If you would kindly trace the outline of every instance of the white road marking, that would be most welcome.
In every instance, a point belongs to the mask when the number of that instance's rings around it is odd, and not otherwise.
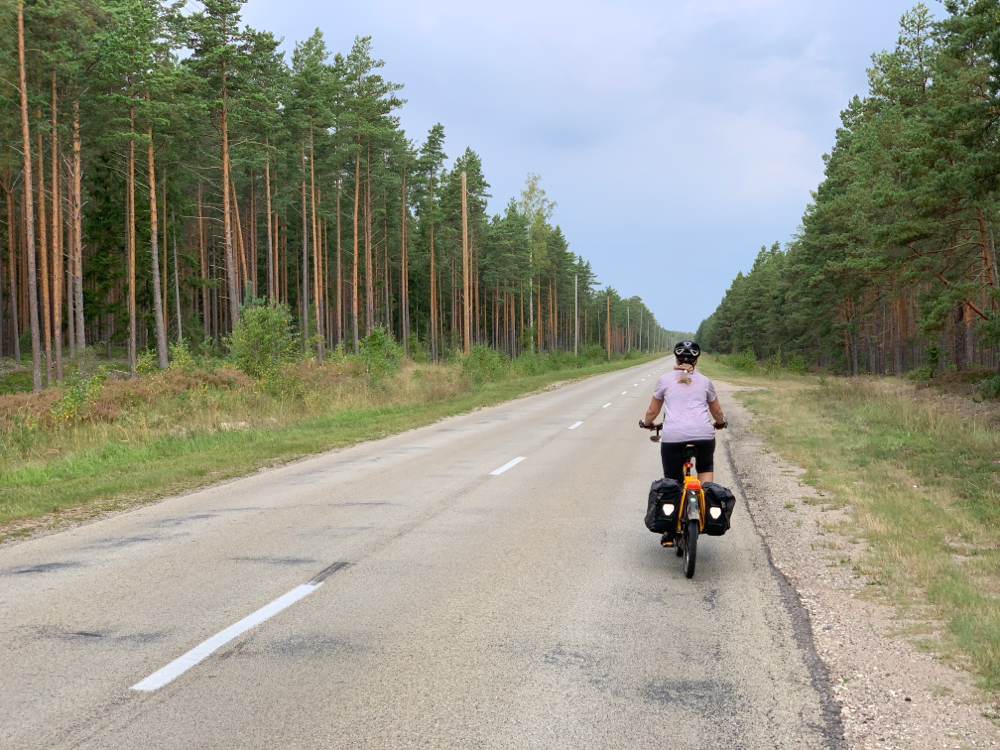
[[[611,404],[611,402],[607,402],[602,408],[608,408]]]
[[[578,421],[578,422],[570,426],[568,429],[572,430],[577,428],[578,427],[584,423],[582,421]]]
[[[627,393],[627,391],[623,391],[621,395],[626,395]]]
[[[209,656],[218,649],[238,636],[305,597],[317,589],[322,583],[307,583],[297,587],[243,619],[210,638],[130,688],[139,691],[154,691],[168,683]]]
[[[491,475],[497,475],[501,474],[519,463],[527,457],[517,457],[501,467],[491,472]]]
[[[637,383],[632,387],[637,387],[638,385],[638,383]]]

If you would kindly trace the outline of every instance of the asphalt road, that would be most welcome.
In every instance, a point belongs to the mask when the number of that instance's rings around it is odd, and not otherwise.
[[[62,532],[0,548],[0,748],[692,748],[841,748],[840,730],[802,609],[772,566],[740,496],[729,535],[701,540],[695,579],[684,578],[681,561],[642,525],[649,483],[660,474],[658,450],[637,427],[665,360],[588,380],[372,443],[337,451]],[[715,479],[737,491],[721,432]]]

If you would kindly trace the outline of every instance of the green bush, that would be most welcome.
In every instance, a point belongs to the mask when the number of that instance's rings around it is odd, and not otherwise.
[[[530,352],[524,352],[513,360],[512,367],[513,371],[519,376],[526,376],[541,375],[548,371],[548,364],[546,356],[538,353]]]
[[[998,374],[981,382],[979,390],[983,398],[990,399],[1000,399],[1000,374]]]
[[[396,372],[402,359],[402,348],[393,337],[389,336],[381,326],[372,330],[369,335],[359,341],[361,358],[364,363],[369,378],[376,381]]]
[[[594,344],[581,351],[579,356],[588,362],[597,361],[605,361],[607,357],[604,347],[598,344]]]
[[[752,347],[748,347],[741,352],[728,355],[721,357],[724,364],[735,369],[746,372],[755,372],[758,368],[758,364],[755,352]]]
[[[178,369],[188,372],[194,368],[196,363],[194,358],[184,339],[176,343],[172,343],[168,345],[169,353],[169,368]]]
[[[465,358],[462,364],[463,374],[476,384],[487,382],[496,382],[504,380],[508,377],[511,366],[510,360],[505,353],[483,344],[478,344],[471,348],[469,356]]]
[[[763,368],[767,375],[775,375],[780,374],[783,368],[782,358],[780,352],[771,355],[765,360]]]
[[[795,354],[790,357],[788,361],[787,368],[789,371],[795,374],[807,374],[807,365],[805,357],[801,354]]]
[[[408,338],[407,345],[409,356],[415,363],[427,363],[431,361],[431,356],[427,344],[419,338],[414,331]]]
[[[100,397],[103,383],[107,379],[106,371],[100,370],[89,377],[74,376],[68,380],[63,389],[63,395],[53,405],[50,411],[56,424],[72,424],[78,421],[83,415],[84,410],[92,404]]]
[[[151,350],[146,349],[137,353],[135,371],[139,374],[146,374],[155,372],[159,369],[156,354]]]
[[[231,360],[242,370],[254,379],[261,380],[273,377],[279,372],[282,363],[295,359],[297,355],[298,345],[290,311],[287,305],[281,304],[275,306],[255,304],[244,309],[242,316],[235,326],[232,334],[227,340]]]

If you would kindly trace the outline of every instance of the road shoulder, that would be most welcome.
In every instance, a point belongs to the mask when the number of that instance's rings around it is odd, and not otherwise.
[[[1000,730],[983,715],[990,712],[968,673],[935,660],[896,634],[905,626],[892,607],[862,598],[867,583],[852,565],[864,553],[864,542],[842,534],[851,519],[845,511],[824,503],[822,494],[800,481],[801,470],[769,450],[755,424],[756,417],[731,396],[743,388],[715,380],[731,429],[726,445],[755,524],[769,548],[774,565],[792,585],[810,619],[812,638],[833,684],[849,749],[915,750],[921,748],[1000,747]]]

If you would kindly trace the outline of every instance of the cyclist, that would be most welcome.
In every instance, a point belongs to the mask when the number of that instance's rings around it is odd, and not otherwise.
[[[677,343],[674,349],[675,369],[661,376],[657,382],[651,402],[641,426],[650,430],[661,409],[665,407],[661,438],[661,458],[665,477],[684,483],[684,447],[689,444],[695,446],[696,452],[695,462],[700,482],[714,481],[714,468],[715,430],[728,426],[713,385],[710,379],[695,370],[701,352],[698,344],[688,339]]]

